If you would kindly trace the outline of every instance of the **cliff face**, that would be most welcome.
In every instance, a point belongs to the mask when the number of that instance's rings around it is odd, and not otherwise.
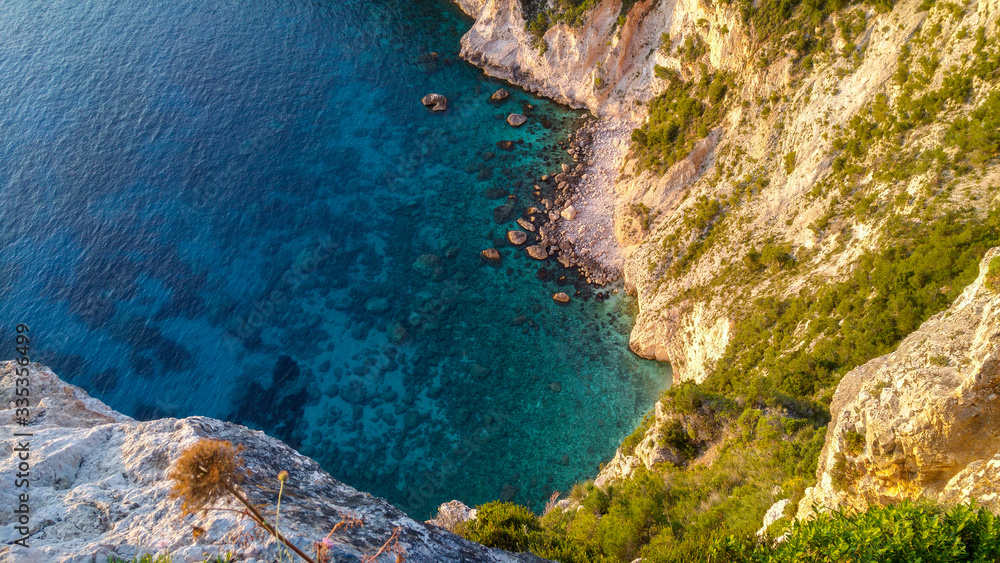
[[[587,108],[601,116],[614,116],[640,120],[645,118],[645,104],[658,92],[659,80],[654,77],[654,65],[669,62],[670,57],[659,51],[663,34],[684,35],[698,33],[713,38],[710,57],[719,64],[746,48],[745,38],[739,32],[723,37],[717,29],[734,16],[723,10],[707,8],[696,0],[645,0],[635,3],[628,11],[623,25],[618,24],[622,6],[621,0],[601,0],[579,27],[559,23],[549,28],[541,38],[533,38],[527,30],[520,0],[487,0],[472,28],[462,39],[462,56],[489,74],[512,82],[537,93],[576,108]],[[714,36],[695,25],[699,21],[712,21],[716,28]],[[462,0],[458,3],[463,6],[473,0]],[[739,64],[735,59],[726,64]],[[470,15],[478,12],[466,9]]]
[[[977,177],[951,177],[933,169],[886,180],[886,174],[843,173],[843,163],[865,170],[941,147],[947,124],[981,105],[994,85],[971,77],[978,41],[973,32],[982,27],[987,45],[992,45],[998,11],[986,0],[955,10],[904,0],[887,12],[860,6],[847,9],[812,30],[791,30],[825,46],[804,58],[780,38],[755,36],[733,5],[700,3],[696,0],[646,0],[634,4],[620,25],[620,0],[602,0],[575,27],[557,22],[538,40],[526,30],[520,0],[489,0],[462,42],[462,56],[492,74],[575,107],[587,107],[599,115],[644,123],[654,98],[675,84],[665,71],[671,71],[683,81],[694,84],[711,73],[724,72],[733,83],[720,107],[721,116],[685,155],[666,170],[648,168],[633,151],[613,179],[615,232],[624,260],[625,285],[637,292],[640,309],[629,343],[637,355],[671,362],[675,381],[707,379],[726,349],[740,313],[759,296],[792,296],[848,275],[862,255],[893,243],[885,236],[899,218],[916,221],[933,204],[938,215],[949,209],[972,209],[981,214],[998,200],[988,187],[1000,174],[992,163]],[[925,93],[945,91],[943,85],[964,72],[973,86],[969,98],[935,107],[939,115],[901,135],[898,148],[872,141],[872,146],[844,147],[859,120],[883,119],[882,105],[910,120],[914,110],[902,108]],[[770,246],[783,248],[797,268],[773,267],[765,275],[747,276],[740,271],[745,259]],[[706,201],[720,204],[706,222],[693,221]],[[599,153],[588,170],[602,171]],[[952,179],[955,196],[943,188]],[[954,148],[942,147],[951,158]]]
[[[388,503],[336,481],[310,459],[258,431],[204,417],[138,422],[114,411],[76,387],[63,382],[47,368],[33,363],[30,374],[31,422],[26,426],[15,425],[14,362],[0,363],[0,418],[6,441],[15,432],[34,434],[20,440],[29,442],[30,487],[13,488],[20,458],[10,447],[0,461],[0,477],[6,485],[0,489],[0,503],[9,508],[0,513],[0,561],[23,563],[83,562],[104,561],[110,554],[127,559],[146,553],[171,552],[176,563],[202,561],[203,557],[231,552],[245,558],[277,560],[276,545],[237,510],[215,511],[181,520],[179,500],[167,498],[171,485],[165,476],[181,451],[202,437],[225,440],[245,446],[243,457],[256,485],[245,488],[252,501],[266,507],[265,514],[273,517],[279,471],[288,470],[279,529],[309,553],[313,542],[322,540],[344,515],[362,519],[362,526],[333,534],[335,561],[359,561],[362,554],[374,554],[397,528],[407,561],[486,561],[493,562],[542,561],[528,554],[514,554],[485,548],[436,527],[414,521]],[[28,549],[10,543],[20,538],[12,511],[22,493],[29,493],[30,516]],[[192,524],[201,527],[205,532],[195,539]],[[240,509],[235,503],[222,508]]]
[[[833,398],[832,414],[818,468],[818,484],[808,490],[797,511],[800,518],[809,518],[813,504],[829,509],[841,507],[860,509],[906,499],[928,498],[952,505],[973,499],[995,512],[1000,512],[1000,322],[1000,293],[983,285],[989,260],[1000,255],[1000,249],[993,249],[983,261],[980,276],[949,309],[932,317],[905,339],[895,352],[871,361],[844,376]]]

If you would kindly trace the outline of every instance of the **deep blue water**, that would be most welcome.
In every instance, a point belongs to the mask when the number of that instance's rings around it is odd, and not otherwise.
[[[518,211],[531,204],[531,184],[567,159],[556,144],[578,125],[581,115],[508,86],[513,95],[500,107],[488,103],[489,94],[502,85],[457,58],[460,36],[472,23],[445,0],[227,1],[22,0],[0,4],[0,195],[0,309],[7,346],[16,323],[30,324],[35,358],[115,408],[140,419],[207,414],[261,428],[321,462],[338,479],[388,499],[417,517],[427,517],[438,503],[455,498],[474,504],[502,497],[539,507],[549,495],[595,473],[669,380],[669,367],[633,357],[626,349],[632,303],[617,295],[600,304],[574,273],[529,259],[502,242],[512,223],[496,224],[493,211],[509,193],[519,197]],[[449,97],[449,111],[432,115],[418,101],[430,91]],[[496,244],[504,256],[500,268],[484,264],[478,252]],[[528,111],[530,124],[514,131],[503,120],[512,111]],[[549,297],[557,291],[582,292],[569,306],[557,306]],[[497,148],[500,140],[520,141],[511,152]]]

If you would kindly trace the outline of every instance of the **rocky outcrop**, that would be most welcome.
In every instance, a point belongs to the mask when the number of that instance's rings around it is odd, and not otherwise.
[[[867,507],[907,499],[926,498],[953,504],[973,499],[995,512],[1000,512],[1000,323],[1000,293],[983,286],[989,259],[1000,255],[1000,248],[990,251],[982,262],[980,277],[966,289],[949,309],[932,317],[902,342],[896,351],[873,360],[848,373],[839,384],[831,406],[832,417],[817,469],[818,484],[807,491],[797,510],[800,518],[809,517],[813,504],[826,509]]]
[[[478,18],[484,7],[487,0],[455,0],[456,4],[469,16],[473,18]]]
[[[712,10],[696,0],[646,0],[635,3],[629,10],[623,24],[618,21],[622,6],[621,0],[602,0],[588,14],[580,27],[560,23],[549,28],[541,38],[534,38],[526,29],[525,18],[520,0],[488,0],[479,12],[475,26],[463,37],[461,56],[485,70],[487,74],[508,80],[525,88],[573,107],[589,109],[602,116],[614,115],[642,120],[645,116],[644,103],[654,96],[661,83],[654,75],[654,64],[677,64],[659,51],[663,32],[675,37],[701,33],[714,34],[713,61],[720,64],[725,60],[736,67],[739,63],[732,54],[747,50],[746,38],[739,32],[721,33],[722,29],[736,29],[736,12],[722,8]],[[710,21],[715,31],[705,32],[698,22]],[[473,0],[459,0],[461,6]]]
[[[604,465],[595,480],[595,486],[604,487],[613,482],[629,478],[641,466],[651,469],[656,463],[669,462],[680,465],[681,461],[680,457],[672,448],[659,446],[660,428],[668,419],[662,403],[658,402],[654,410],[655,421],[647,431],[632,453],[625,453],[619,447],[611,461]]]
[[[7,362],[0,364],[0,421],[7,441],[14,432],[33,434],[16,440],[27,444],[30,487],[12,487],[21,460],[11,446],[0,460],[0,504],[7,508],[0,512],[0,563],[104,562],[110,554],[129,559],[138,554],[170,552],[175,563],[201,562],[204,556],[231,552],[248,560],[276,560],[276,546],[232,505],[182,520],[179,501],[168,497],[171,486],[165,475],[181,451],[203,437],[225,440],[245,446],[243,456],[256,486],[244,487],[253,502],[267,507],[264,514],[272,514],[277,496],[277,472],[288,471],[280,520],[281,531],[302,547],[323,539],[344,515],[360,519],[363,525],[332,534],[335,561],[357,561],[361,555],[375,553],[396,529],[407,562],[473,561],[508,562],[542,561],[534,556],[488,549],[430,525],[416,522],[385,501],[356,490],[332,478],[313,461],[260,432],[236,425],[202,417],[139,422],[114,411],[76,387],[65,383],[43,365],[30,365],[30,425],[15,426],[15,364]],[[13,509],[25,492],[30,514],[28,549],[11,543],[21,537],[15,530]],[[192,533],[195,524],[204,531],[197,539]]]
[[[620,446],[612,460],[603,466],[595,480],[595,486],[604,487],[612,482],[630,478],[639,467],[652,469],[659,464],[668,463],[679,466],[689,463],[699,463],[700,458],[696,457],[690,458],[666,441],[664,434],[671,424],[676,425],[688,436],[697,436],[697,442],[691,444],[697,454],[706,450],[711,451],[710,446],[718,441],[724,430],[709,409],[701,409],[687,413],[679,413],[673,407],[672,399],[667,398],[656,403],[653,414],[653,420],[632,452],[623,452]]]

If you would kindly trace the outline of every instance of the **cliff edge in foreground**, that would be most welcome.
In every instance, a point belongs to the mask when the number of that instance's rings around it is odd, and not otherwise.
[[[981,262],[979,279],[967,287],[951,308],[930,318],[915,332],[905,338],[896,351],[873,360],[849,372],[839,384],[831,406],[832,418],[818,465],[818,485],[807,490],[798,510],[799,518],[809,517],[814,504],[827,509],[846,507],[861,509],[907,499],[927,498],[951,505],[973,499],[996,513],[1000,511],[1000,303],[1000,287],[988,282],[990,260],[1000,256],[1000,249],[992,249]]]
[[[361,526],[333,534],[335,561],[360,561],[360,555],[376,553],[397,527],[406,562],[516,562],[543,561],[534,556],[489,549],[435,527],[414,521],[385,501],[356,490],[330,477],[317,463],[267,435],[245,427],[203,417],[140,422],[116,412],[81,389],[60,380],[51,370],[38,364],[30,364],[30,425],[16,426],[14,361],[0,363],[0,416],[5,444],[14,444],[13,432],[34,434],[17,440],[27,441],[30,487],[14,488],[20,454],[7,447],[0,463],[0,506],[0,563],[104,562],[111,555],[127,558],[147,553],[172,553],[174,563],[185,563],[228,552],[252,560],[272,561],[276,556],[276,544],[236,510],[216,510],[181,520],[179,500],[167,498],[172,484],[165,477],[181,451],[203,437],[243,444],[245,464],[254,477],[245,489],[252,501],[268,507],[264,513],[272,517],[277,497],[277,472],[288,470],[280,520],[280,531],[303,548],[323,539],[344,515],[363,520]],[[23,493],[29,493],[29,549],[10,543],[22,537],[16,532],[13,511]],[[194,539],[192,524],[204,531]]]

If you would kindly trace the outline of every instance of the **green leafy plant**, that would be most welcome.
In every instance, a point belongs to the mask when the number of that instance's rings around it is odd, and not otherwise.
[[[985,286],[992,291],[1000,291],[1000,256],[992,258],[988,265],[988,269],[985,281]]]
[[[849,454],[855,456],[861,454],[866,443],[865,435],[863,433],[853,430],[847,430],[844,434],[845,451]]]
[[[790,174],[794,171],[796,163],[796,151],[791,151],[784,156],[784,169],[786,174]]]
[[[807,561],[825,563],[848,561],[862,563],[919,561],[926,563],[999,561],[1000,557],[1000,521],[988,510],[970,505],[959,505],[947,510],[935,505],[908,502],[872,508],[862,513],[854,514],[841,511],[817,515],[813,520],[796,522],[782,542],[761,541],[750,535],[717,540],[708,551],[708,560],[713,561],[739,563],[778,563]]]
[[[487,546],[499,548],[514,552],[525,552],[532,546],[541,530],[537,516],[528,508],[512,503],[496,501],[478,506],[476,518],[458,525],[456,531],[459,535]]]

